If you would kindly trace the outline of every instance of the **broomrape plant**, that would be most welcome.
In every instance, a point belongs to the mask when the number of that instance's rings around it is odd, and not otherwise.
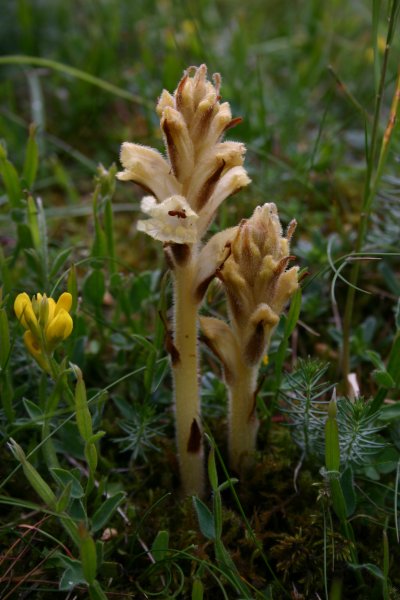
[[[298,287],[298,266],[286,271],[287,264],[294,257],[289,256],[289,242],[296,225],[294,221],[289,225],[286,239],[283,235],[275,204],[271,203],[256,208],[251,218],[241,222],[231,243],[231,252],[218,273],[226,293],[230,316],[230,325],[214,317],[201,317],[201,325],[212,349],[223,363],[225,379],[229,392],[229,453],[231,465],[238,472],[243,471],[251,462],[255,447],[258,424],[256,414],[256,398],[257,378],[260,362],[265,352],[284,306]]]
[[[250,180],[243,166],[245,147],[241,142],[221,141],[226,130],[241,122],[241,118],[232,118],[229,104],[220,102],[220,75],[214,74],[213,82],[207,81],[207,67],[202,65],[186,71],[173,95],[164,89],[156,106],[167,154],[166,159],[154,149],[131,143],[123,143],[121,151],[121,163],[125,169],[116,176],[121,180],[135,182],[151,194],[142,198],[141,209],[150,218],[138,221],[137,228],[163,243],[167,261],[174,278],[174,312],[172,336],[167,332],[174,383],[177,446],[183,487],[187,494],[202,494],[204,490],[203,451],[198,380],[198,310],[209,284],[217,275],[225,287],[231,316],[231,326],[217,319],[203,318],[201,322],[204,332],[223,364],[230,397],[230,413],[229,440],[231,463],[236,470],[254,452],[257,427],[254,397],[259,363],[285,304],[297,288],[297,267],[285,271],[289,260],[289,241],[296,223],[290,225],[287,238],[283,238],[275,204],[268,204],[257,208],[252,218],[239,225],[216,234],[204,245],[202,240],[214,218],[218,208],[225,199],[249,184]]]

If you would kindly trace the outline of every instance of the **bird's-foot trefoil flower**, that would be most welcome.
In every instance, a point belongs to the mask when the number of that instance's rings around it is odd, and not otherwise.
[[[51,357],[56,347],[71,334],[73,327],[73,322],[69,312],[72,305],[72,296],[67,292],[61,294],[57,301],[45,294],[38,293],[31,298],[24,292],[15,297],[14,310],[17,318],[26,330],[24,334],[24,342],[28,351],[44,371],[51,374]]]

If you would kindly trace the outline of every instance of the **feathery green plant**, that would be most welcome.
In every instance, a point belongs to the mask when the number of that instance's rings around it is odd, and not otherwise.
[[[291,373],[287,373],[281,391],[286,404],[281,410],[288,415],[291,432],[294,440],[301,449],[306,457],[313,456],[319,456],[323,453],[324,443],[323,425],[326,417],[326,406],[329,402],[328,395],[334,385],[321,381],[326,373],[329,365],[309,358],[304,360],[299,359],[296,369]]]

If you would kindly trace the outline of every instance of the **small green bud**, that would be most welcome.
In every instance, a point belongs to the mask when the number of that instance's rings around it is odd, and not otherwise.
[[[98,459],[98,455],[97,450],[95,444],[91,443],[87,443],[85,446],[84,454],[85,452],[85,458],[88,464],[91,475],[92,473],[93,475],[97,467]]]
[[[49,507],[54,508],[57,502],[57,498],[49,486],[44,480],[32,464],[28,461],[24,452],[20,446],[11,437],[8,445],[15,458],[21,463],[24,473],[29,482],[39,496]]]
[[[49,303],[46,294],[44,294],[42,299],[39,305],[39,322],[42,327],[46,327],[49,315]]]

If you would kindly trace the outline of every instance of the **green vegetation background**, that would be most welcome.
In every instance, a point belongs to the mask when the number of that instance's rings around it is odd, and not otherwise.
[[[3,506],[0,530],[4,551],[0,574],[6,597],[67,597],[67,590],[56,592],[60,578],[74,574],[79,597],[87,597],[80,570],[65,559],[65,536],[54,518],[26,546],[19,525],[41,523],[39,510],[28,513],[23,501],[39,500],[18,472],[9,477],[16,464],[5,444],[11,435],[29,452],[40,442],[41,414],[33,409],[51,390],[23,349],[21,333],[11,314],[16,293],[66,289],[70,264],[77,264],[77,284],[81,301],[64,354],[81,368],[90,394],[94,426],[106,430],[98,470],[100,490],[85,499],[90,515],[101,505],[102,491],[127,493],[124,517],[112,516],[116,537],[104,544],[103,588],[120,598],[147,597],[141,586],[164,597],[200,598],[202,584],[206,598],[239,597],[244,590],[222,570],[210,576],[214,549],[201,521],[202,508],[177,497],[170,382],[157,310],[166,311],[169,295],[161,249],[133,229],[139,210],[140,190],[120,183],[113,192],[113,171],[97,173],[99,162],[107,169],[117,162],[121,142],[128,141],[163,148],[154,106],[163,87],[172,92],[186,67],[206,62],[210,73],[222,73],[222,97],[231,103],[233,116],[243,116],[243,123],[227,137],[244,141],[248,147],[246,165],[253,184],[224,205],[215,229],[235,224],[263,202],[276,202],[283,222],[299,221],[293,252],[310,274],[304,286],[302,312],[285,365],[290,372],[299,357],[328,360],[327,382],[340,380],[341,323],[348,286],[337,277],[332,291],[332,260],[338,267],[354,248],[365,179],[365,123],[371,124],[386,37],[388,9],[387,2],[347,1],[210,1],[18,0],[3,3],[0,21],[0,139],[18,173],[22,172],[30,122],[36,123],[40,162],[31,194],[41,198],[48,236],[46,269],[28,237],[17,239],[18,214],[13,214],[4,189],[0,191],[1,284],[12,339],[12,356],[6,367],[12,371],[13,420],[1,411],[1,458]],[[266,598],[324,596],[333,598],[398,597],[397,488],[400,443],[397,421],[391,417],[384,441],[391,447],[385,459],[359,465],[357,485],[348,487],[357,497],[356,542],[364,568],[350,570],[351,540],[328,519],[335,519],[320,470],[325,460],[311,457],[300,472],[297,495],[293,486],[293,472],[301,457],[277,411],[272,428],[269,402],[276,397],[275,346],[262,374],[266,379],[259,405],[266,427],[261,430],[259,470],[248,485],[238,490],[241,506],[263,548],[260,553],[231,494],[224,499],[224,542],[243,579]],[[372,376],[374,368],[382,371],[396,335],[395,305],[400,294],[398,248],[400,228],[399,129],[396,124],[381,186],[374,202],[365,248],[374,260],[363,261],[359,285],[370,294],[358,293],[352,320],[351,365],[365,398],[372,398],[383,383]],[[224,445],[225,394],[218,365],[206,353],[203,383],[206,421],[222,450]],[[82,466],[85,455],[73,422],[63,425],[54,437],[65,469]],[[385,83],[380,131],[386,126],[398,68],[400,43],[395,35]],[[170,551],[151,567],[147,552],[161,531],[168,531]],[[115,262],[100,245],[101,230],[111,237]],[[41,452],[32,452],[32,462],[50,482]],[[52,421],[55,429],[72,410],[64,406]],[[388,529],[392,559],[388,560],[381,531]],[[215,290],[207,308],[212,311],[222,300]],[[265,557],[282,585],[271,584]],[[113,233],[105,206],[113,197]],[[94,177],[99,183],[97,205],[93,206]],[[394,386],[389,399],[399,398],[398,386]],[[364,583],[353,575],[363,571]]]

